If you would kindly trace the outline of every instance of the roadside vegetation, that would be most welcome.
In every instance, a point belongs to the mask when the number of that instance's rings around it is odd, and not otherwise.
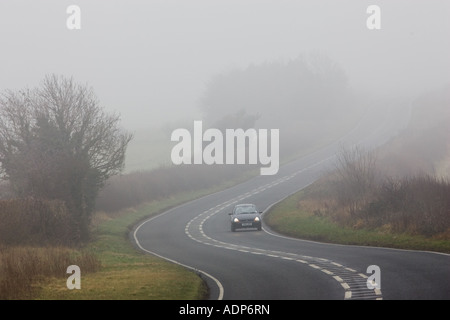
[[[101,299],[114,300],[118,299],[169,300],[179,299],[186,300],[201,300],[207,297],[208,289],[199,274],[154,256],[143,253],[134,246],[129,236],[132,229],[138,221],[155,215],[175,206],[213,192],[221,190],[249,178],[245,175],[233,175],[226,171],[222,175],[211,175],[211,168],[198,166],[194,172],[200,176],[210,177],[190,183],[191,188],[184,186],[177,192],[167,186],[177,186],[175,174],[172,179],[167,180],[166,168],[162,168],[160,173],[124,176],[122,181],[133,183],[143,183],[150,177],[160,177],[161,189],[169,193],[153,193],[154,189],[148,190],[137,203],[123,197],[135,194],[125,192],[130,184],[116,182],[114,189],[107,189],[110,199],[121,193],[121,199],[131,206],[123,209],[122,204],[114,202],[100,210],[93,216],[91,227],[91,241],[81,245],[62,247],[56,246],[54,238],[42,237],[47,241],[36,247],[31,245],[35,241],[25,242],[29,230],[37,230],[36,236],[41,236],[41,219],[30,220],[34,225],[22,226],[17,219],[18,232],[23,232],[23,237],[17,238],[13,232],[6,233],[15,241],[21,240],[21,244],[4,246],[4,250],[0,250],[0,267],[2,259],[14,262],[9,263],[11,272],[2,272],[0,279],[0,294],[3,299],[19,299],[84,300]],[[66,286],[67,273],[65,268],[72,264],[79,265],[82,272],[81,290],[68,290]],[[1,204],[11,207],[14,202],[20,208],[24,201],[5,200]],[[44,272],[37,274],[33,269],[33,265],[40,265],[39,270],[56,270],[52,273]],[[62,257],[51,254],[56,250],[62,250],[71,254]],[[35,213],[32,201],[36,201],[31,199],[29,216]],[[17,287],[14,279],[22,279],[21,286]],[[3,210],[5,219],[14,216]],[[40,253],[31,259],[27,253]],[[87,259],[90,264],[80,261],[77,257]],[[59,269],[55,269],[55,265],[60,265]],[[51,210],[46,210],[51,217]],[[154,184],[156,180],[149,179]],[[160,196],[151,198],[155,194]]]
[[[60,278],[60,286],[66,286],[66,280],[69,275],[66,272],[68,266],[73,265],[79,266],[83,272],[87,274],[100,270],[100,262],[96,256],[85,251],[81,251],[66,247],[52,246],[5,246],[3,244],[0,248],[0,300],[25,299],[33,299],[39,292],[36,284],[47,279]]]
[[[324,178],[305,189],[289,197],[273,207],[265,216],[265,221],[273,230],[293,237],[322,242],[355,245],[388,247],[417,250],[425,250],[450,253],[449,211],[448,196],[450,189],[448,182],[437,181],[430,176],[413,178],[396,182],[397,190],[392,193],[381,185],[379,190],[371,200],[366,199],[367,203],[355,210],[349,206],[341,206],[335,189],[330,185],[330,181]],[[429,192],[433,192],[433,197],[429,197]]]
[[[136,194],[134,201],[112,208],[105,222],[94,224],[93,218],[99,221],[95,205],[100,191],[111,178],[121,172],[124,166],[126,147],[133,136],[120,129],[118,116],[104,113],[91,88],[75,83],[73,79],[53,75],[46,77],[39,88],[16,91],[6,91],[0,94],[0,173],[2,180],[0,188],[0,299],[199,299],[205,297],[206,289],[202,279],[194,273],[164,261],[139,252],[133,247],[127,236],[129,226],[146,215],[154,214],[180,201],[186,201],[186,197],[178,194],[176,199],[170,198],[177,192],[172,185],[162,193],[155,193],[152,198],[140,198]],[[67,268],[72,265],[80,266],[83,290],[69,290],[66,284]],[[119,210],[127,206],[142,205],[146,202],[152,202],[136,211]],[[157,202],[164,197],[165,201]]]
[[[450,157],[450,117],[448,96],[441,92],[424,96],[416,101],[409,126],[403,133],[378,150],[369,152],[357,147],[349,148],[343,147],[336,160],[336,167],[318,181],[276,205],[265,217],[267,224],[276,231],[295,237],[319,241],[347,244],[379,246],[445,252],[450,253],[450,174],[448,165]]]
[[[142,198],[142,202],[136,202],[132,207],[124,208],[120,205],[116,208],[108,207],[109,210],[98,210],[93,217],[91,227],[91,241],[80,245],[69,240],[63,243],[67,221],[64,217],[66,213],[65,207],[58,201],[46,201],[34,199],[0,200],[1,226],[0,243],[0,299],[142,299],[171,300],[176,299],[197,300],[207,298],[208,290],[202,278],[194,272],[159,258],[141,252],[130,241],[129,234],[135,224],[139,221],[185,202],[224,188],[242,180],[244,176],[232,181],[229,175],[225,183],[215,183],[203,188],[199,187],[206,181],[199,181],[198,185],[191,183],[191,191],[182,191],[159,195],[158,199]],[[82,290],[68,290],[66,286],[67,266],[77,264],[82,272]],[[124,191],[129,184],[123,184],[120,190]],[[172,185],[176,185],[175,176]]]
[[[133,245],[127,235],[135,222],[149,215],[158,213],[162,210],[196,196],[198,194],[187,194],[176,199],[169,199],[144,205],[139,208],[124,210],[111,215],[98,214],[93,225],[93,240],[82,246],[57,246],[53,244],[39,245],[22,245],[8,246],[4,245],[0,247],[0,299],[53,299],[88,300],[105,299],[109,300],[120,299],[204,299],[207,295],[207,289],[202,279],[195,273],[156,257],[139,252]],[[66,272],[69,265],[78,265],[81,271],[81,290],[69,290],[66,285],[66,281],[69,276]]]
[[[67,275],[51,278],[47,278],[34,284],[38,289],[32,299],[57,300],[175,300],[199,300],[207,298],[208,290],[202,278],[194,272],[154,256],[141,252],[134,246],[129,237],[129,233],[136,222],[144,218],[160,213],[166,209],[201,195],[201,192],[179,195],[176,199],[172,198],[145,204],[136,207],[109,214],[99,212],[95,217],[93,223],[93,232],[95,239],[79,250],[93,255],[100,263],[101,267],[94,272],[81,275],[81,290],[68,290],[65,283]]]

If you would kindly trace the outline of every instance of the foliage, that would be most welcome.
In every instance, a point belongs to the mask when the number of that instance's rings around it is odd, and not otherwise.
[[[4,178],[8,180],[17,196],[63,200],[74,220],[81,240],[87,239],[89,235],[88,227],[95,204],[96,196],[108,178],[118,173],[123,169],[126,147],[132,136],[122,131],[118,125],[119,119],[118,115],[109,115],[103,112],[91,88],[76,84],[73,79],[52,75],[45,78],[41,86],[33,90],[25,90],[17,92],[7,91],[0,97],[0,160]]]
[[[56,245],[71,245],[78,237],[72,225],[76,223],[63,202],[59,200],[46,200],[30,198],[24,199],[0,200],[0,243],[4,245],[40,245],[44,246],[49,244]]]

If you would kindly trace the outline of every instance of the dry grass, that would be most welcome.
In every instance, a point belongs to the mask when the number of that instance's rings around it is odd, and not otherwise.
[[[420,235],[426,237],[437,237],[444,238],[450,233],[450,180],[439,178],[429,175],[422,174],[417,176],[398,178],[389,177],[372,186],[363,193],[352,198],[350,203],[347,198],[342,198],[342,189],[346,188],[334,177],[326,177],[313,185],[306,192],[307,196],[303,198],[297,206],[299,210],[312,213],[316,216],[325,217],[343,227],[358,229],[376,230],[396,234],[406,233],[412,235]]]
[[[35,284],[45,278],[55,277],[63,279],[69,276],[66,272],[69,265],[78,265],[84,273],[94,272],[100,269],[100,263],[94,255],[77,250],[61,247],[30,247],[18,246],[16,247],[0,247],[0,299],[4,300],[9,299],[31,299],[35,291]]]
[[[76,242],[77,236],[73,229],[74,222],[63,201],[31,198],[0,200],[0,244],[13,246],[20,245],[46,246],[49,245],[70,245]]]
[[[254,165],[214,166],[193,165],[182,165],[178,166],[163,166],[150,171],[136,172],[115,176],[110,179],[104,189],[101,191],[97,200],[97,211],[102,211],[108,214],[123,210],[127,208],[135,207],[141,204],[173,197],[189,190],[199,190],[216,187],[226,181],[230,181],[251,175],[251,171],[258,167]]]

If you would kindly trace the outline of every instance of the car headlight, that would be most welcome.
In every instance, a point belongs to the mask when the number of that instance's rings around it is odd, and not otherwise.
[[[237,223],[238,221],[239,223],[239,219],[238,218],[234,218],[233,222]]]
[[[255,217],[254,221],[257,222],[261,221],[260,220],[260,218],[259,217]]]

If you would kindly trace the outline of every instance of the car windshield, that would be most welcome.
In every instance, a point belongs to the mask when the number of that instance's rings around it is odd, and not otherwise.
[[[240,206],[236,207],[235,212],[235,214],[242,214],[257,213],[255,206],[251,205],[247,205],[249,206]]]

